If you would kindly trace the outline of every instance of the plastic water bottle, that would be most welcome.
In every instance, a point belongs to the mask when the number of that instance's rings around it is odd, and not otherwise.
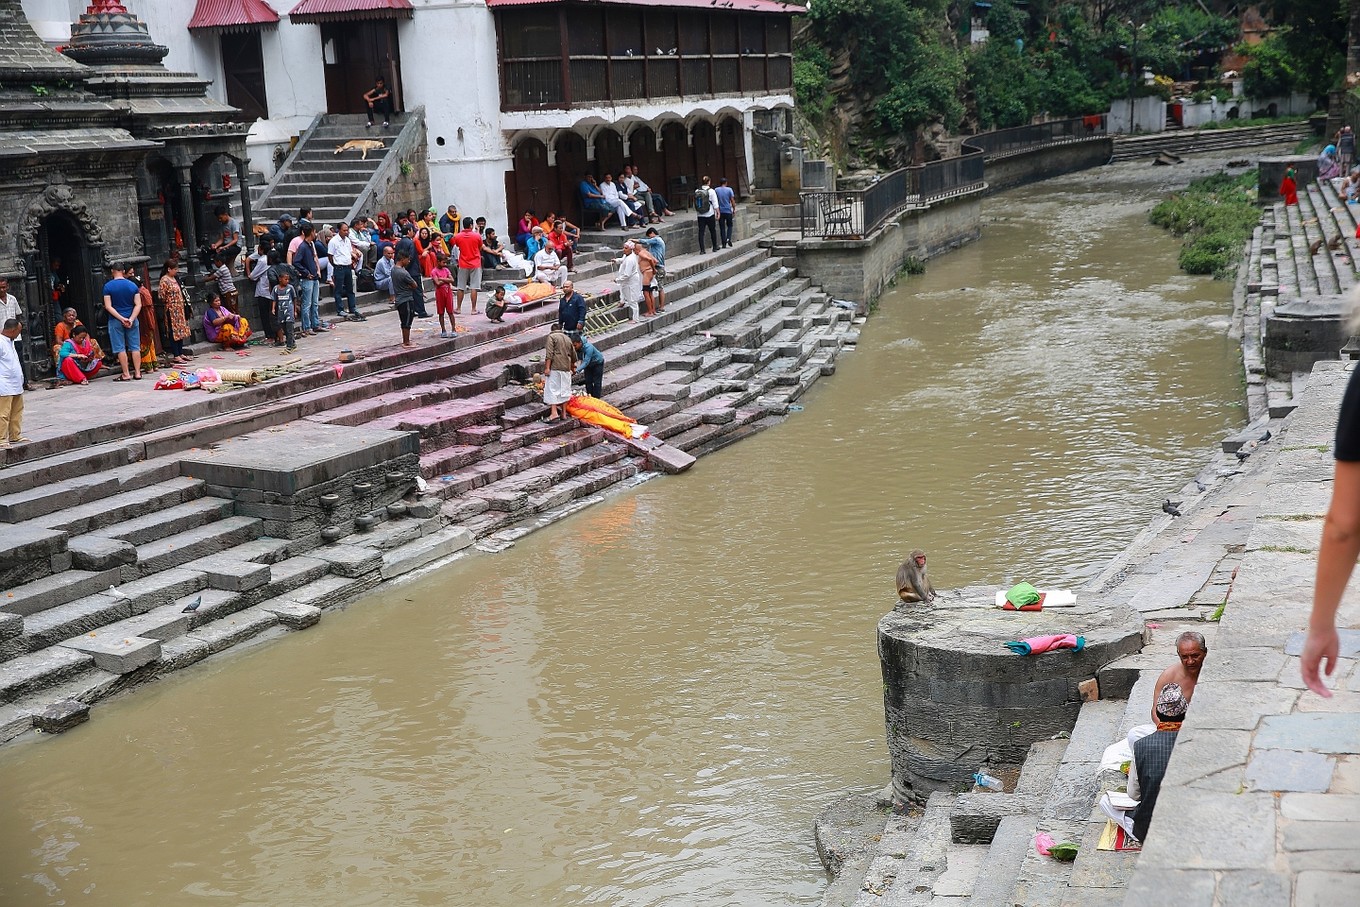
[[[1003,784],[1001,780],[988,774],[984,771],[979,771],[973,775],[973,780],[977,786],[985,789],[999,792],[1003,790]]]

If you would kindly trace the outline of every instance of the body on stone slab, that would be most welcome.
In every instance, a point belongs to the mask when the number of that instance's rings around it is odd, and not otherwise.
[[[897,586],[899,598],[904,602],[932,602],[936,595],[927,573],[927,561],[925,552],[919,548],[912,551],[908,559],[902,562],[897,574]]]

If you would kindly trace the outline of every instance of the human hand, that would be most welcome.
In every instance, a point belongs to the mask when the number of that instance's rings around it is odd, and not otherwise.
[[[1325,698],[1330,698],[1333,694],[1324,684],[1319,673],[1321,662],[1326,661],[1325,676],[1331,676],[1335,672],[1339,649],[1338,635],[1334,626],[1328,626],[1320,630],[1310,627],[1301,657],[1300,669],[1303,681],[1310,690]]]

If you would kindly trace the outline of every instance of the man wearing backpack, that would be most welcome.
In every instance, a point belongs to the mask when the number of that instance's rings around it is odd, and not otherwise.
[[[704,176],[694,196],[694,207],[698,218],[697,223],[698,241],[700,254],[706,254],[704,239],[706,229],[711,240],[712,251],[716,253],[720,248],[716,225],[716,213],[719,199],[711,185],[710,177]]]

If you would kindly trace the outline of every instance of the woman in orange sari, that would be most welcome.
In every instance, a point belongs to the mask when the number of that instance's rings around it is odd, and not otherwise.
[[[177,278],[178,261],[169,260],[164,263],[163,272],[158,285],[159,298],[166,310],[170,339],[169,345],[175,364],[182,364],[191,361],[184,351],[184,342],[192,335],[185,314],[185,302],[182,287]]]
[[[220,295],[213,293],[203,319],[203,327],[208,340],[218,344],[225,349],[244,347],[252,332],[247,319],[232,312],[224,306]]]

